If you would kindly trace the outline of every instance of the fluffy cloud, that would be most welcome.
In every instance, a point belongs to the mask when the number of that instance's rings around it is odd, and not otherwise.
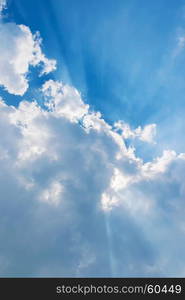
[[[154,187],[159,178],[166,186],[173,183],[166,180],[169,175],[169,171],[173,165],[179,164],[180,161],[183,166],[185,162],[185,154],[183,153],[178,155],[173,151],[168,150],[164,151],[162,156],[157,158],[150,162],[145,163],[137,162],[137,166],[133,172],[125,172],[125,165],[123,169],[122,165],[114,169],[114,173],[111,179],[109,188],[107,193],[103,193],[102,198],[102,205],[103,209],[107,210],[111,209],[115,206],[123,205],[127,206],[130,197],[128,197],[128,201],[126,200],[127,196],[125,198],[126,193],[131,190],[134,194],[137,186],[142,191],[140,188],[140,184],[144,185],[143,192],[146,193],[145,185],[152,184]],[[149,204],[153,205],[152,204],[152,196],[148,197],[150,198],[146,202],[146,198],[143,194],[143,198],[141,195],[141,199],[143,199],[143,212],[145,212],[145,204],[147,204],[147,209]],[[131,212],[137,208],[137,204],[134,200],[132,207],[131,208],[129,203],[129,209]],[[178,184],[180,189],[182,188],[182,184],[179,180]],[[153,193],[155,197],[155,190]]]
[[[106,260],[99,255],[94,243],[97,237],[93,237],[94,215],[97,210],[97,221],[100,225],[102,235],[104,230],[101,221],[102,215],[99,211],[99,200],[104,189],[108,184],[112,172],[111,163],[115,153],[119,150],[113,139],[101,132],[91,131],[88,135],[83,127],[71,119],[71,115],[59,116],[55,110],[47,111],[41,109],[36,103],[22,102],[17,109],[1,102],[1,113],[0,131],[2,136],[0,152],[1,164],[0,186],[2,198],[1,203],[1,213],[2,226],[1,243],[4,239],[4,234],[11,235],[12,221],[16,215],[16,235],[5,241],[2,253],[9,262],[4,274],[20,275],[39,274],[55,274],[72,275],[89,272],[88,266],[92,265],[87,256],[89,251],[95,262],[93,268],[95,273],[98,262],[96,255],[102,260]],[[43,256],[44,247],[55,258],[56,264],[49,259],[47,253]],[[67,99],[73,91],[74,95],[76,90],[66,86],[65,90]],[[35,262],[29,263],[26,259],[27,252]],[[9,240],[14,248],[14,255],[10,254]],[[90,236],[82,229],[88,227],[91,232]],[[23,256],[19,257],[18,250],[25,252]],[[103,243],[107,241],[104,237],[99,247],[103,247]],[[20,263],[19,259],[24,259],[24,264]],[[69,257],[74,254],[74,260]],[[108,273],[108,264],[105,269]],[[6,135],[2,134],[6,129]],[[44,258],[42,263],[41,254]],[[65,237],[67,232],[69,238]],[[60,266],[58,270],[56,265]]]
[[[1,99],[0,112],[0,130],[1,136],[0,151],[1,169],[0,174],[1,204],[1,230],[0,241],[4,245],[1,251],[3,276],[24,276],[144,276],[165,275],[183,273],[184,267],[176,260],[176,265],[171,263],[171,259],[177,251],[183,256],[182,241],[178,247],[173,247],[169,238],[166,243],[161,242],[171,231],[177,243],[184,238],[184,221],[183,217],[185,208],[183,202],[185,190],[181,175],[185,167],[185,154],[178,155],[173,151],[165,151],[162,156],[146,163],[135,156],[134,152],[125,146],[123,136],[117,132],[103,120],[99,112],[91,112],[76,89],[60,82],[55,82],[50,80],[44,84],[42,88],[46,109],[42,108],[35,102],[21,101],[18,108],[6,105]],[[170,249],[168,257],[164,257],[166,246]],[[134,251],[135,243],[137,239],[137,251]],[[15,229],[16,235],[12,229],[12,225]],[[161,271],[159,261],[163,267]],[[4,236],[9,236],[8,241]],[[10,251],[13,246],[14,252]]]
[[[77,122],[88,112],[89,106],[85,104],[84,103],[81,99],[79,92],[74,88],[67,85],[64,85],[60,82],[56,82],[52,80],[46,81],[42,88],[42,91],[45,97],[45,103],[46,107],[56,115],[60,116],[65,117],[71,121],[73,122]]]
[[[121,121],[119,121],[115,123],[115,129],[121,131],[122,136],[126,139],[133,139],[137,138],[142,141],[150,143],[154,143],[154,139],[156,134],[156,124],[151,124],[145,125],[143,129],[142,129],[140,125],[139,127],[133,130],[130,128],[129,124],[125,123]]]
[[[42,53],[41,48],[41,39],[37,32],[34,36],[28,27],[23,25],[17,25],[14,23],[4,23],[0,20],[0,37],[1,41],[0,48],[0,85],[4,87],[9,93],[17,95],[23,95],[28,88],[28,74],[30,66],[37,66],[41,65],[42,69],[41,71],[41,75],[46,74],[56,69],[56,60],[50,60]]]

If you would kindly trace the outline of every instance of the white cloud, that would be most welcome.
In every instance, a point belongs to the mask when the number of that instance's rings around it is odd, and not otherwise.
[[[59,182],[55,181],[56,182],[52,182],[49,187],[42,191],[39,197],[40,197],[40,200],[51,204],[58,205],[59,205],[60,202],[62,198],[62,192],[63,188],[61,184]]]
[[[42,110],[35,102],[30,103],[22,101],[17,109],[2,102],[0,108],[0,132],[1,136],[0,149],[1,168],[0,173],[0,188],[3,199],[0,204],[2,213],[6,209],[6,232],[14,245],[14,249],[18,247],[22,248],[20,239],[27,240],[22,232],[23,228],[32,232],[29,233],[31,240],[26,242],[29,249],[33,249],[31,256],[35,253],[43,253],[44,245],[55,247],[52,237],[45,239],[45,232],[51,231],[50,235],[55,237],[66,231],[68,227],[73,226],[72,238],[79,230],[77,223],[87,220],[82,209],[94,210],[98,204],[102,192],[108,184],[111,173],[111,161],[118,149],[112,138],[96,130],[88,133],[69,115],[57,114],[56,109],[49,111]],[[81,272],[88,272],[93,262],[88,262],[80,248],[75,254],[76,258],[73,266],[69,266],[69,262],[62,252],[54,256],[59,260],[66,260],[60,270],[64,274],[75,274]],[[24,263],[26,274],[30,274],[34,263],[33,275],[39,274],[42,269],[47,269],[48,262],[47,258],[42,262],[33,263],[31,268],[28,261]],[[17,264],[19,260],[16,254],[10,257],[6,252],[7,261],[11,260],[4,274],[12,274],[12,269],[19,274],[23,274]],[[16,230],[16,237],[10,237],[12,214],[18,214]],[[76,242],[64,240],[69,256]],[[73,88],[69,86],[69,95],[77,95],[77,106],[80,99]],[[50,274],[56,274],[54,262],[50,268]],[[64,94],[68,97],[67,86]],[[80,240],[83,249],[84,239]],[[12,261],[17,262],[14,269]],[[86,239],[86,244],[92,243]],[[88,219],[93,219],[89,214]],[[75,112],[75,118],[79,116]],[[98,264],[95,259],[94,265]],[[81,220],[81,213],[84,217]],[[0,239],[4,239],[1,234]],[[61,100],[61,109],[63,104]],[[6,135],[2,133],[6,131]],[[58,102],[59,112],[60,107]]]
[[[111,128],[111,126],[106,123],[103,119],[100,112],[92,112],[90,113],[85,115],[83,119],[83,125],[87,132],[88,132],[92,129],[94,129],[98,131],[103,131],[108,132]]]
[[[141,163],[141,161],[135,161],[136,167],[134,172],[130,172],[121,165],[123,164],[118,165],[119,168],[115,168],[112,177],[110,181],[110,185],[106,192],[103,192],[101,201],[103,209],[107,210],[111,210],[115,207],[121,206],[125,206],[131,213],[136,211],[138,213],[139,210],[140,214],[146,213],[150,214],[152,212],[153,200],[158,192],[154,190],[147,200],[146,194],[146,188],[150,182],[155,187],[159,180],[168,186],[168,185],[173,183],[173,180],[169,176],[172,166],[181,163],[183,166],[185,162],[185,154],[183,153],[177,155],[174,151],[166,150],[161,157],[156,157],[153,161],[145,163]],[[183,188],[182,194],[184,195],[184,186],[182,182],[178,180],[178,187],[181,192]],[[173,175],[175,175],[176,171],[175,169]],[[161,191],[161,195],[164,193]],[[140,194],[138,198],[138,193]],[[134,198],[136,197],[137,201]]]
[[[145,163],[142,167],[142,172],[145,177],[147,177],[151,178],[155,176],[157,176],[161,173],[165,173],[166,172],[168,167],[174,160],[179,159],[177,158],[183,159],[183,154],[177,155],[175,151],[170,150],[166,150],[162,153],[164,154],[160,157],[157,157],[154,161]]]
[[[149,124],[144,126],[142,130],[141,126],[140,126],[133,130],[130,128],[129,124],[125,123],[121,121],[119,121],[114,124],[116,130],[120,130],[122,135],[125,139],[133,139],[137,138],[142,141],[150,143],[154,143],[154,139],[156,134],[156,124]]]
[[[41,50],[41,40],[37,32],[34,36],[28,27],[24,25],[17,25],[14,23],[4,23],[0,22],[0,37],[1,41],[0,48],[0,85],[4,87],[9,93],[17,95],[23,95],[28,88],[28,74],[30,66],[36,66],[41,65],[42,68],[41,75],[55,70],[56,66],[56,61],[47,59]]]
[[[150,237],[148,231],[152,223],[159,231],[159,225],[166,216],[166,209],[170,218],[175,220],[178,230],[184,232],[181,228],[183,223],[184,205],[182,201],[185,192],[185,188],[182,178],[185,167],[185,154],[178,155],[173,151],[165,151],[162,156],[146,163],[136,157],[133,151],[125,146],[123,137],[104,121],[99,113],[89,111],[89,107],[84,103],[76,89],[58,82],[49,81],[42,87],[48,109],[44,110],[35,102],[21,101],[18,108],[8,106],[2,100],[0,107],[0,158],[1,162],[0,183],[1,194],[4,198],[1,204],[1,211],[7,210],[6,217],[6,234],[11,235],[12,214],[18,214],[16,229],[18,240],[12,237],[14,247],[24,248],[19,239],[26,238],[21,229],[27,227],[33,243],[25,242],[30,249],[32,258],[34,253],[38,253],[39,261],[32,262],[32,267],[28,262],[24,264],[27,275],[36,275],[40,274],[73,276],[78,273],[78,276],[96,274],[98,265],[110,256],[106,253],[106,258],[99,254],[104,252],[98,247],[105,247],[107,236],[104,227],[103,215],[113,215],[119,212],[122,216],[120,226],[125,218],[130,218],[134,224],[137,223],[152,244],[154,237]],[[137,259],[133,253],[126,263],[128,268],[125,275],[133,274],[134,265],[143,275],[152,274],[150,265],[137,266]],[[10,274],[19,258],[16,254],[10,257],[7,253],[2,252],[8,262],[3,274]],[[50,244],[55,250],[56,264],[51,262],[51,256],[41,259],[44,246],[50,250]],[[155,240],[156,246],[164,235],[175,228],[164,226],[158,237],[156,232]],[[68,255],[62,252],[57,242],[58,238],[68,249]],[[72,252],[77,259],[71,265],[68,259]],[[70,241],[60,235],[65,235],[71,225]],[[23,271],[16,265],[15,273],[23,276]],[[177,199],[173,199],[172,187],[176,189]],[[124,274],[125,266],[121,266],[116,270]],[[93,233],[98,225],[100,237]],[[114,250],[117,259],[121,260],[123,257]],[[169,260],[174,254],[175,249],[171,249]],[[50,241],[44,236],[48,234],[53,237]],[[129,240],[132,236],[132,231],[128,228]],[[87,259],[87,251],[91,256]],[[86,229],[84,234],[77,236]],[[107,273],[101,273],[99,268],[98,275]],[[56,267],[61,261],[61,267]],[[124,245],[129,252],[128,245]],[[177,270],[173,265],[173,272]],[[152,259],[151,266],[155,265]],[[129,269],[131,263],[133,268]]]
[[[57,82],[52,80],[46,81],[42,88],[42,92],[44,93],[45,99],[45,105],[47,106],[49,110],[54,111],[55,115],[62,116],[68,119],[73,122],[78,122],[78,120],[82,118],[88,111],[89,107],[89,105],[84,104],[78,91],[74,88],[67,85],[62,84],[61,82]]]

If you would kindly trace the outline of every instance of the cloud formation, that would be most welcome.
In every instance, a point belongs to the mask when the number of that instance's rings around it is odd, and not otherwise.
[[[57,82],[52,80],[48,80],[50,81],[45,82],[42,88],[42,91],[45,97],[45,106],[56,115],[64,117],[68,119],[73,122],[78,122],[88,111],[89,105],[86,105],[81,99],[79,92],[74,88],[67,85],[62,84],[61,82]]]
[[[126,139],[136,139],[136,138],[142,141],[150,143],[154,143],[154,139],[156,134],[156,124],[151,124],[145,125],[143,129],[140,126],[133,130],[130,128],[129,124],[123,122],[123,121],[119,121],[115,123],[115,129],[121,131],[121,135]]]
[[[41,39],[38,32],[33,35],[28,27],[24,25],[17,25],[14,23],[5,23],[0,19],[0,37],[1,41],[0,48],[0,85],[4,87],[9,93],[16,95],[23,95],[27,91],[28,87],[28,75],[30,66],[41,66],[41,70],[40,75],[47,74],[56,69],[56,61],[48,59],[42,52],[41,47]],[[1,5],[2,6],[4,2],[2,2]]]
[[[90,111],[75,88],[62,83],[49,80],[42,87],[46,109],[42,108],[35,102],[21,101],[18,108],[10,106],[1,101],[0,112],[0,130],[2,138],[0,145],[1,175],[0,185],[2,198],[1,205],[1,225],[4,231],[0,238],[2,244],[5,232],[10,238],[15,250],[14,256],[10,256],[9,241],[4,241],[4,249],[2,253],[3,261],[8,263],[3,266],[3,275],[36,275],[95,276],[133,276],[140,275],[151,276],[162,274],[176,274],[183,271],[179,264],[169,266],[170,260],[177,249],[171,248],[168,259],[164,263],[164,268],[162,272],[157,265],[159,259],[163,261],[165,245],[161,244],[160,256],[151,252],[153,242],[158,251],[159,241],[171,232],[175,233],[174,226],[178,232],[177,241],[184,236],[184,223],[183,216],[184,208],[183,199],[185,191],[181,176],[185,167],[185,154],[178,155],[173,151],[165,151],[162,156],[146,163],[136,156],[133,151],[125,146],[124,138],[103,120],[100,113]],[[132,251],[132,240],[135,233],[139,239],[137,247],[139,252],[148,251],[148,256],[142,258]],[[16,218],[16,236],[11,235],[12,219]],[[24,252],[24,263],[15,263],[23,258],[17,253],[18,249]],[[125,251],[119,252],[111,243],[118,243]],[[149,236],[148,228],[155,227],[155,236]],[[163,219],[171,220],[171,224],[167,227]],[[127,242],[121,237],[123,229],[126,236]],[[69,253],[77,260],[70,262]],[[32,263],[26,260],[27,255],[31,256]],[[131,251],[129,256],[124,261],[127,251]],[[101,255],[107,246],[106,255]],[[171,239],[166,242],[171,247]],[[105,266],[100,271],[98,265]],[[115,234],[119,227],[124,228]],[[159,225],[164,222],[160,232]],[[111,254],[114,258],[114,263],[110,258]],[[141,229],[143,233],[141,237],[139,233]],[[123,259],[125,264],[119,264]],[[100,230],[97,234],[97,225]],[[44,250],[45,255],[41,257]]]
[[[185,276],[184,260],[185,224],[184,219],[185,207],[184,203],[185,187],[183,179],[185,168],[185,153],[178,154],[172,150],[164,150],[161,156],[146,162],[136,155],[134,147],[127,146],[125,141],[129,139],[138,139],[153,146],[156,132],[156,124],[150,124],[133,129],[122,121],[118,121],[112,126],[105,121],[100,112],[94,111],[83,100],[80,93],[72,86],[67,85],[59,81],[47,80],[40,89],[43,100],[42,106],[39,98],[33,101],[21,100],[18,107],[6,104],[6,99],[0,99],[0,197],[0,260],[1,276]],[[27,26],[0,22],[0,34],[2,42],[0,46],[0,83],[10,94],[23,95],[28,88],[28,74],[30,66],[42,66],[41,75],[55,69],[56,61],[47,59],[41,50],[41,40],[38,34],[33,35]],[[0,1],[0,9],[5,5],[5,1]]]

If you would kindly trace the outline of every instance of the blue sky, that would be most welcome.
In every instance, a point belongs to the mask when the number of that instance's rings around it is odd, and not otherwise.
[[[161,111],[170,102],[173,108],[182,104],[182,94],[177,101],[172,101],[171,93],[184,92],[174,87],[166,85],[156,74],[162,69],[168,82],[172,75],[170,71],[183,75],[183,70],[181,66],[183,56],[178,60],[171,71],[167,65],[172,63],[171,53],[176,46],[179,32],[184,30],[184,1],[178,1],[178,4],[173,1],[108,1],[90,1],[43,1],[19,1],[10,1],[8,19],[29,26],[33,32],[39,30],[44,41],[43,48],[48,56],[57,58],[58,65],[57,76],[66,82],[70,82],[84,94],[86,101],[105,114],[112,121],[123,118],[135,125],[144,124],[157,113]],[[178,83],[183,90],[183,81]],[[139,103],[138,109],[133,109]]]
[[[0,276],[151,276],[185,276],[184,235],[185,230],[184,215],[185,211],[184,200],[185,192],[184,179],[185,163],[184,116],[185,74],[184,70],[185,56],[185,1],[159,0],[155,1],[95,0],[91,1],[79,0],[37,0],[30,1],[18,0],[0,1],[0,95],[1,99],[0,122],[0,165],[1,223]]]
[[[184,34],[184,1],[154,1],[102,1],[98,3],[94,1],[46,1],[42,0],[36,1],[18,1],[9,1],[9,10],[8,19],[29,26],[33,32],[39,30],[43,39],[43,49],[48,56],[57,59],[58,67],[53,76],[67,83],[74,85],[82,94],[84,100],[96,110],[100,110],[106,120],[111,123],[121,119],[135,127],[149,123],[157,123],[162,129],[158,132],[159,144],[164,144],[160,149],[156,149],[156,153],[160,154],[165,146],[180,151],[185,146],[183,140],[178,146],[174,137],[177,131],[179,135],[183,135],[183,128],[184,79],[184,71],[182,67],[185,58],[182,50],[175,58],[174,54],[178,46],[178,38]],[[170,122],[177,124],[172,137],[169,131]],[[30,73],[34,85],[39,86],[41,82]],[[10,102],[15,103],[21,100],[12,98]]]

